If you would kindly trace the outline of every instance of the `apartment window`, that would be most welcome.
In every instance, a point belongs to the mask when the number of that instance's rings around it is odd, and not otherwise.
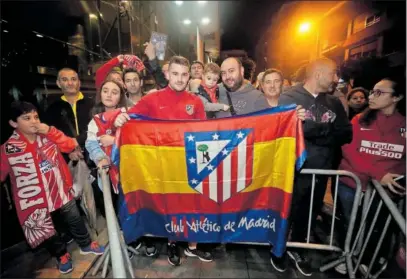
[[[380,14],[375,14],[373,15],[372,15],[366,18],[365,25],[365,27],[368,27],[373,25],[374,24],[379,22],[380,20]]]
[[[375,41],[358,46],[351,49],[350,48],[349,58],[352,60],[356,60],[362,57],[375,57],[377,54],[377,40],[375,40]]]
[[[381,13],[379,12],[373,12],[375,13],[362,14],[355,17],[353,21],[352,34],[356,33],[362,30],[379,22],[380,22],[381,17]]]

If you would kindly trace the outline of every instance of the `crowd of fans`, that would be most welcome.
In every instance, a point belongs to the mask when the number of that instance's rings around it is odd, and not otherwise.
[[[405,118],[397,109],[398,104],[404,101],[405,91],[401,83],[388,78],[380,79],[371,91],[360,87],[339,91],[336,87],[339,80],[336,62],[324,57],[310,62],[296,71],[289,79],[278,69],[270,68],[254,77],[255,64],[232,57],[223,61],[221,65],[197,61],[189,62],[185,57],[175,56],[161,66],[155,55],[154,45],[146,43],[145,53],[148,59],[144,62],[134,55],[119,55],[98,68],[95,78],[96,96],[94,101],[80,92],[81,83],[75,70],[65,67],[58,72],[57,83],[63,94],[61,98],[50,105],[41,122],[35,106],[24,102],[13,102],[9,122],[15,130],[11,137],[1,148],[1,177],[3,181],[9,174],[15,189],[13,196],[16,203],[22,205],[27,197],[39,196],[32,208],[42,210],[40,200],[44,203],[43,216],[50,215],[54,223],[57,215],[67,226],[44,228],[36,242],[44,242],[47,248],[56,259],[59,270],[64,274],[74,269],[65,243],[55,231],[63,232],[77,241],[83,253],[102,254],[105,248],[91,241],[71,195],[72,179],[65,165],[70,161],[86,160],[92,169],[110,166],[110,153],[115,137],[115,128],[122,126],[130,119],[129,114],[134,113],[161,119],[213,119],[245,114],[282,105],[297,104],[297,117],[302,120],[307,156],[304,168],[319,169],[339,169],[351,171],[361,179],[364,191],[371,178],[375,179],[385,186],[394,200],[405,198],[405,186],[399,180],[405,173]],[[312,182],[310,176],[297,173],[295,177],[288,240],[298,242],[305,242],[307,231]],[[312,270],[308,256],[302,249],[289,249],[281,258],[270,254],[270,263],[277,272],[285,272],[289,259],[303,276],[312,276]],[[338,208],[341,214],[340,235],[344,236],[350,221],[350,215],[355,195],[355,183],[341,177],[338,189]],[[321,211],[328,181],[326,176],[316,176],[313,198],[312,225]],[[212,253],[196,243],[189,243],[184,252],[187,257],[196,257],[205,262],[213,261]],[[144,245],[146,255],[152,257],[158,253],[152,239],[144,237],[133,243],[127,243],[138,250]],[[168,262],[176,267],[181,264],[180,246],[175,242],[168,240]],[[99,210],[104,215],[103,196],[98,178],[93,182],[96,203]],[[392,260],[396,254],[388,248],[394,247],[388,243],[378,259],[381,264]],[[155,78],[156,88],[144,91],[143,76],[146,70]],[[111,168],[110,173],[114,202],[117,203],[117,173]],[[376,243],[385,220],[382,214],[372,236],[377,238],[370,243]],[[22,214],[20,220],[22,227],[27,231],[26,213]],[[23,192],[19,188],[31,184],[39,187]],[[345,266],[338,266],[338,272],[346,273]],[[386,234],[386,241],[390,241],[393,231]],[[24,177],[26,173],[39,174],[30,178]],[[21,170],[31,167],[32,173]],[[366,265],[368,258],[361,262]]]

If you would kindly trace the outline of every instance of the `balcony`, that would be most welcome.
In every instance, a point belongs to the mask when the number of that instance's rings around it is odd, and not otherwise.
[[[340,41],[329,45],[325,47],[321,50],[321,55],[328,57],[330,57],[342,55],[344,54],[343,41]]]
[[[372,25],[368,26],[364,29],[360,31],[350,35],[345,41],[343,45],[344,48],[348,48],[354,46],[358,44],[367,42],[367,41],[371,40],[371,38],[380,34],[389,29],[393,26],[394,22],[392,20],[385,18],[381,18],[381,20]]]

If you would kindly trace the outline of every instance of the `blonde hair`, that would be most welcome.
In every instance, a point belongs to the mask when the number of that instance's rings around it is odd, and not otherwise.
[[[209,63],[207,64],[206,64],[204,68],[204,72],[203,72],[204,74],[209,73],[214,73],[212,74],[220,75],[221,70],[219,66],[215,63]]]
[[[180,56],[173,56],[170,60],[168,64],[169,64],[169,68],[172,64],[176,64],[188,67],[188,69],[190,68],[190,64],[188,60],[184,57]]]

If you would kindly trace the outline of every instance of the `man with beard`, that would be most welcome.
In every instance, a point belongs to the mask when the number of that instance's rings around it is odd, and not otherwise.
[[[206,119],[206,115],[204,111],[203,103],[196,95],[185,90],[188,84],[189,78],[189,62],[186,58],[179,56],[173,56],[170,61],[167,76],[169,83],[167,87],[147,95],[139,101],[136,105],[129,109],[128,113],[135,113],[154,118],[158,118],[171,120],[180,119]],[[129,118],[127,114],[123,113],[116,118],[115,123],[116,127],[122,126]],[[185,71],[185,67],[188,67],[187,71]]]
[[[245,114],[268,108],[267,100],[262,93],[254,88],[252,84],[244,80],[244,69],[240,60],[236,58],[230,57],[223,62],[221,66],[221,76],[223,83],[219,87],[219,102],[230,105],[230,111],[220,111],[216,113],[216,118],[222,118],[224,117]]]
[[[123,76],[124,82],[124,86],[127,90],[128,94],[127,106],[131,107],[133,106],[140,101],[143,94],[142,92],[143,82],[141,75],[138,71],[132,68],[130,68],[125,70]]]
[[[272,107],[270,106],[264,94],[260,90],[255,89],[253,85],[244,79],[244,69],[240,60],[236,58],[230,57],[223,62],[221,66],[221,76],[223,83],[219,87],[219,102],[224,103],[229,105],[229,111],[216,113],[216,118],[222,118],[236,115],[240,115],[255,112]],[[276,92],[281,92],[282,86],[282,73],[279,70],[277,76],[281,78],[278,89],[274,86],[275,82],[273,82],[273,95],[280,94]],[[305,109],[298,105],[296,110],[298,119],[305,120]],[[226,252],[226,249],[224,244],[217,247],[218,253],[224,256]],[[265,76],[271,72],[275,74],[276,70],[271,69],[264,72],[263,79],[264,81]],[[280,271],[277,267],[276,269]]]
[[[305,108],[306,115],[303,127],[307,153],[307,160],[302,168],[315,169],[332,169],[333,153],[335,149],[352,141],[352,129],[343,106],[337,97],[324,93],[333,91],[333,87],[338,80],[336,72],[336,62],[323,58],[314,61],[307,65],[305,83],[293,87],[280,96],[279,105],[298,104]],[[291,212],[290,216],[291,232],[291,241],[296,242],[305,242],[307,234],[308,223],[309,205],[311,194],[312,176],[308,175],[297,174],[295,178]],[[311,222],[315,225],[316,216],[323,204],[323,200],[326,189],[327,181],[327,176],[316,176],[312,211],[313,214]],[[306,276],[312,276],[312,271],[309,261],[302,250],[293,250],[286,252],[299,272]],[[281,258],[272,257],[273,266],[277,265],[282,267],[286,264],[285,255]]]
[[[136,105],[129,109],[128,113],[133,113],[155,118],[171,120],[184,119],[206,119],[206,115],[202,101],[198,96],[185,90],[187,86],[190,77],[189,72],[189,63],[186,58],[179,56],[173,56],[169,63],[169,67],[166,78],[168,79],[169,85],[165,88],[149,94],[142,98]],[[190,257],[198,257],[201,261],[208,262],[213,261],[212,254],[197,249],[197,243],[188,243],[188,247],[185,251],[185,254]],[[179,248],[175,242],[168,242],[168,262],[173,266],[181,265]],[[121,113],[114,122],[114,126],[120,127],[130,119],[127,113]]]

